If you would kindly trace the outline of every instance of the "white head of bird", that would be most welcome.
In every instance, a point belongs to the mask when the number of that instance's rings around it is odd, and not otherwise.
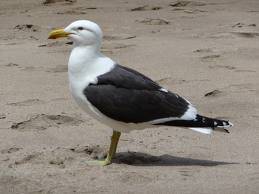
[[[80,20],[73,22],[69,25],[63,29],[58,29],[51,31],[48,38],[51,39],[55,39],[59,38],[66,37],[70,38],[73,42],[73,48],[69,58],[68,66],[68,70],[70,79],[76,77],[77,79],[86,78],[90,79],[90,77],[94,76],[98,72],[105,72],[114,65],[114,62],[110,59],[101,54],[100,50],[101,46],[102,38],[103,34],[101,29],[96,23],[86,20]],[[106,66],[102,65],[105,60]]]
[[[64,29],[60,29],[54,30],[49,34],[49,39],[54,39],[64,37],[69,37],[73,42],[75,47],[76,46],[91,46],[100,47],[102,39],[103,34],[101,29],[96,23],[86,20],[79,20],[74,22],[69,25]]]

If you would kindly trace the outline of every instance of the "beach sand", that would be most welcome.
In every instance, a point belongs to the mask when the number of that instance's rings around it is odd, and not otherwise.
[[[259,2],[255,0],[204,0],[200,1],[148,0],[143,1],[131,0],[47,0],[38,1],[32,0],[0,0],[0,7],[0,184],[0,194],[36,194],[107,193],[114,194],[163,193],[228,194],[259,193],[259,105],[258,100],[259,78],[258,74],[259,48]],[[102,27],[104,35],[102,51],[120,64],[133,68],[145,74],[166,88],[183,96],[192,102],[202,115],[228,119],[235,125],[230,130],[230,134],[218,133],[208,136],[185,129],[174,127],[162,127],[122,134],[114,163],[104,167],[87,165],[86,161],[104,156],[110,141],[111,129],[94,120],[81,110],[73,100],[69,92],[67,73],[67,61],[72,47],[69,40],[47,40],[48,34],[53,28],[64,27],[77,19],[86,19],[94,21]]]

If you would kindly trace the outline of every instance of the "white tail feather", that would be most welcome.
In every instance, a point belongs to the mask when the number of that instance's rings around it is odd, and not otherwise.
[[[199,132],[205,134],[211,134],[212,132],[212,128],[189,128],[197,132]]]

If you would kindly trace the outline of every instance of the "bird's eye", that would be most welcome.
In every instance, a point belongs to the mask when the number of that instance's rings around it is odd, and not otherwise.
[[[79,30],[83,30],[85,28],[81,27],[76,28]]]

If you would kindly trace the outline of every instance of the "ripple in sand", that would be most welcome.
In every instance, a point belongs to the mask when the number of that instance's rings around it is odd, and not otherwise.
[[[26,100],[18,102],[8,103],[7,104],[7,105],[14,106],[29,106],[33,105],[42,104],[44,103],[44,101],[37,99],[28,99]]]

